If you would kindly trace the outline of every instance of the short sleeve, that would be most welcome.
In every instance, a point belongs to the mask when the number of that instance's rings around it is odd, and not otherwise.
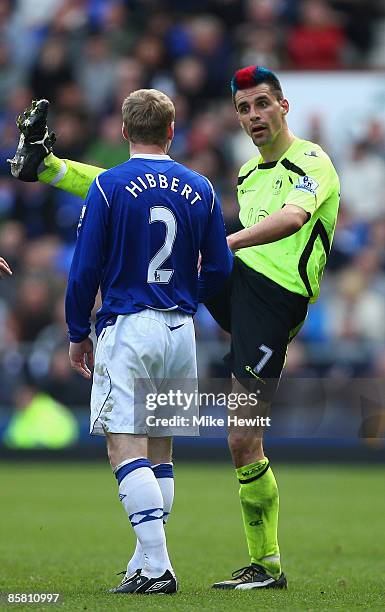
[[[334,186],[334,174],[332,164],[327,156],[308,158],[310,160],[303,169],[304,175],[297,175],[294,179],[293,188],[288,194],[285,199],[285,204],[290,204],[295,205],[303,209],[311,215],[315,212],[328,197]]]

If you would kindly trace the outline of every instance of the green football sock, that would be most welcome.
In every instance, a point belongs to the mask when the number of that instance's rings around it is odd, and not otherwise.
[[[279,505],[279,499],[278,490],[275,478],[266,456],[264,459],[236,469],[236,473],[240,484],[239,492],[246,538],[251,562],[262,566],[271,575],[276,578],[280,575],[281,571],[277,533]]]

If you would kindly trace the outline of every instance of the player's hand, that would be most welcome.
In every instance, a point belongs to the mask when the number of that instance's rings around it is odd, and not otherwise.
[[[232,235],[228,235],[226,239],[227,239],[227,242],[228,246],[233,253],[236,249],[237,250],[235,245],[234,242],[234,234],[230,234]]]
[[[94,368],[93,341],[89,337],[78,343],[70,342],[69,354],[70,362],[72,368],[86,379],[91,379],[92,375],[90,368]]]
[[[6,276],[10,276],[12,275],[12,271],[9,265],[5,259],[1,257],[0,258],[0,278],[5,278]]]

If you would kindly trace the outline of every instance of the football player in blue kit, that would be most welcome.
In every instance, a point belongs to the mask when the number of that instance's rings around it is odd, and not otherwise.
[[[69,330],[71,366],[86,378],[91,378],[90,367],[94,367],[91,401],[90,433],[106,436],[109,459],[119,486],[119,495],[137,537],[137,548],[121,584],[111,591],[122,593],[171,593],[177,591],[177,583],[167,551],[164,523],[171,509],[173,496],[172,439],[167,431],[153,432],[135,406],[134,379],[145,379],[157,389],[158,380],[197,379],[195,338],[193,320],[198,304],[217,291],[232,269],[232,255],[228,248],[220,205],[209,180],[173,160],[168,154],[174,133],[175,106],[166,95],[156,90],[139,90],[130,94],[123,103],[123,136],[129,141],[131,157],[128,161],[97,176],[90,187],[79,223],[77,242],[69,275],[66,297],[66,318]],[[94,359],[91,337],[90,316],[100,286],[102,305],[97,314],[96,329],[98,340]],[[200,276],[196,267],[200,253],[202,259]]]

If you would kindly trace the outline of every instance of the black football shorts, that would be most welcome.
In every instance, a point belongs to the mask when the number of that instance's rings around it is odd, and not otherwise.
[[[239,258],[235,257],[232,274],[221,291],[206,306],[219,325],[226,331],[231,332],[231,352],[226,358],[235,377],[246,389],[257,394],[261,400],[271,401],[276,391],[285,361],[288,344],[300,329],[307,315],[308,299],[304,296],[291,292],[244,264]]]

